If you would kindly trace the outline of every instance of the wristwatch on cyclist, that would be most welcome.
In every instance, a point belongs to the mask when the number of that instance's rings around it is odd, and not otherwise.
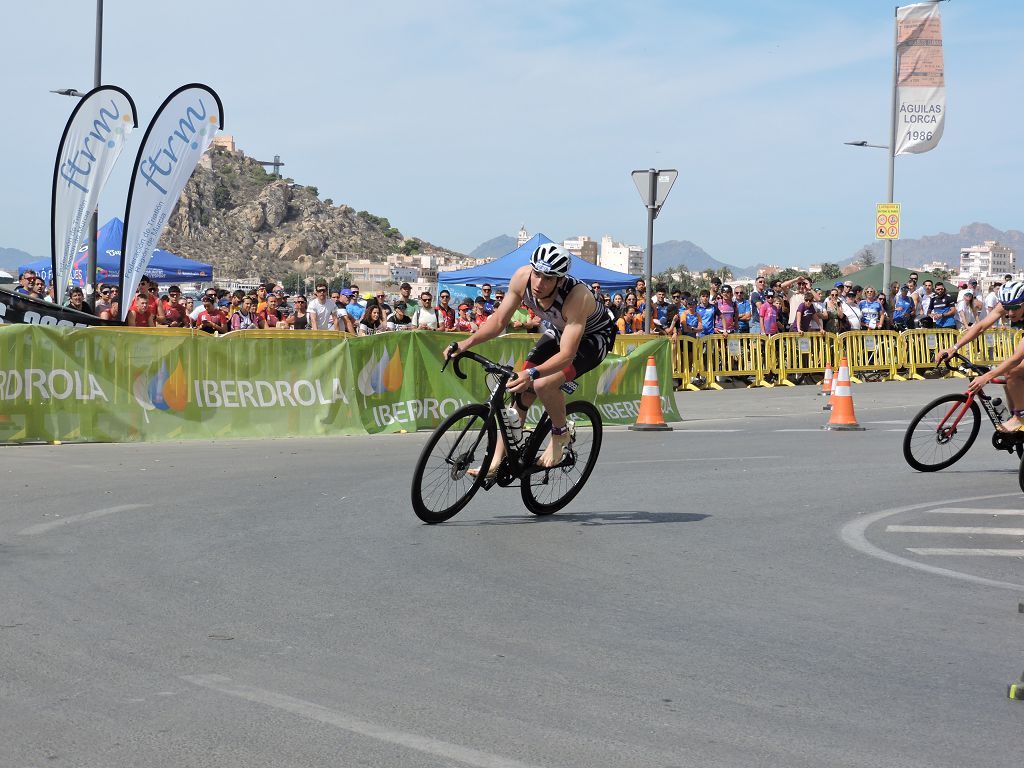
[[[531,380],[536,380],[539,374],[538,370],[535,366],[530,368],[526,369],[525,373],[528,375]]]

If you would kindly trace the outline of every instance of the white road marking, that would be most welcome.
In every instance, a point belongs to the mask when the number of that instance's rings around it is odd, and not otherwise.
[[[52,521],[31,526],[18,532],[19,536],[29,536],[41,534],[60,527],[79,522],[88,521],[121,512],[150,507],[150,504],[127,504],[60,518]]]
[[[642,464],[661,463],[696,462],[732,462],[737,461],[758,460],[781,459],[786,457],[779,455],[774,455],[770,456],[740,456],[718,457],[697,457],[673,459],[653,459],[635,460],[617,461],[616,465]]]
[[[998,549],[976,548],[907,548],[907,551],[920,555],[929,556],[971,556],[994,557],[1009,557],[1024,558],[1024,549]]]
[[[730,433],[741,432],[741,429],[694,429],[683,427],[678,427],[672,431],[684,433]]]
[[[354,718],[332,709],[283,694],[234,682],[229,677],[213,674],[183,676],[182,679],[195,685],[293,714],[311,720],[333,726],[339,729],[479,768],[537,768],[530,765],[511,759],[415,734],[396,730]]]
[[[940,508],[928,510],[926,514],[946,514],[969,515],[998,516],[1024,516],[1024,510],[1014,509],[992,509],[959,507],[952,507],[948,508]]]
[[[974,535],[991,535],[1024,536],[1024,528],[1008,528],[973,526],[939,526],[917,525],[890,525],[886,527],[886,532],[899,533],[924,533]]]
[[[925,564],[881,549],[867,541],[865,534],[867,528],[878,521],[898,514],[926,509],[937,502],[927,502],[886,510],[856,518],[844,525],[840,531],[840,537],[848,546],[866,555],[909,568],[933,574],[986,586],[1012,590],[1018,592],[1024,589],[1024,585],[989,579],[953,570]],[[1019,499],[1020,493],[996,494],[945,500],[947,504],[962,504],[984,500],[1003,498]]]

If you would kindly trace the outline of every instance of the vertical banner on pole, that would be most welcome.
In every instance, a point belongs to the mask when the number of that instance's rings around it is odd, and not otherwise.
[[[117,86],[100,86],[82,97],[70,116],[60,142],[54,169],[51,209],[51,254],[56,302],[62,303],[67,287],[73,283],[84,284],[84,279],[75,280],[73,273],[75,258],[86,235],[92,213],[96,210],[101,193],[130,133],[137,125],[136,106],[128,93]]]
[[[897,11],[897,51],[897,124],[895,154],[924,153],[936,147],[942,135],[946,109],[941,24],[938,4],[929,2],[900,7]]]
[[[132,298],[157,246],[161,234],[185,185],[202,155],[208,148],[218,129],[223,128],[223,107],[219,96],[206,85],[193,83],[177,89],[165,99],[150,123],[137,156],[129,188],[121,255],[121,320],[126,318]]]

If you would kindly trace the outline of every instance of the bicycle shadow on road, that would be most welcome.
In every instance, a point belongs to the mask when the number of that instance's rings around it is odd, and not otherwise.
[[[576,523],[582,525],[619,525],[699,522],[709,517],[709,514],[642,511],[625,511],[593,512],[560,512],[547,516],[524,515],[504,516],[489,520],[474,521],[450,522],[445,526],[472,525],[511,525],[528,523],[551,522]]]

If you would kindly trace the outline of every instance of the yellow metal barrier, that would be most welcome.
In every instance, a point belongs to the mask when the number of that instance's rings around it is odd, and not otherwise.
[[[765,344],[766,337],[758,334],[733,334],[727,335],[716,334],[703,337],[699,340],[703,345],[703,356],[706,388],[723,389],[715,380],[718,377],[744,377],[754,379],[748,386],[774,387],[764,379],[766,357]]]
[[[835,369],[837,361],[838,338],[835,334],[814,332],[806,333],[781,333],[767,338],[767,360],[769,371],[777,375],[779,384],[795,387],[795,383],[789,380],[789,375],[822,374],[827,364],[832,364]]]
[[[1002,362],[1011,356],[1015,347],[1020,333],[1010,328],[1000,328],[992,327],[973,340],[963,352],[972,362],[978,365],[994,366]]]
[[[673,379],[678,381],[677,389],[701,390],[692,381],[703,374],[702,359],[699,342],[691,337],[682,336],[678,338],[672,349],[672,371]],[[612,351],[618,355],[627,355],[638,346],[653,340],[660,340],[672,345],[672,340],[666,336],[654,334],[617,334]]]
[[[903,332],[901,336],[903,344],[903,357],[900,367],[907,370],[909,379],[924,379],[919,371],[933,369],[935,365],[935,358],[939,350],[952,347],[960,335],[959,331],[952,329],[916,329]]]
[[[900,334],[894,331],[850,331],[839,335],[839,347],[842,351],[842,357],[847,357],[852,381],[859,381],[856,376],[856,372],[871,371],[886,375],[892,380],[904,381],[906,379],[898,373],[902,359],[901,352]]]

